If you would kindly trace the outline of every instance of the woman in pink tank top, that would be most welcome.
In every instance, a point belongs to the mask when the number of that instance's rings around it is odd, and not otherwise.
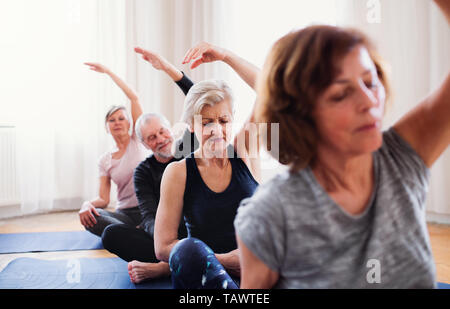
[[[79,214],[81,224],[89,231],[98,236],[102,236],[104,229],[111,224],[123,224],[138,227],[142,220],[135,192],[133,175],[135,169],[151,152],[141,142],[137,137],[133,128],[136,121],[143,112],[137,94],[125,82],[103,65],[96,63],[85,63],[91,70],[108,75],[130,100],[130,114],[124,106],[113,106],[106,115],[105,124],[107,132],[111,134],[116,144],[116,148],[102,155],[99,161],[99,196],[91,201],[84,201]],[[147,51],[142,58],[147,61],[156,69],[164,72],[175,81],[184,75],[160,55]],[[117,185],[117,204],[114,212],[104,210],[110,201],[111,180]],[[135,49],[138,54],[142,52]]]
[[[114,138],[116,148],[103,154],[99,161],[99,193],[98,197],[90,201],[85,201],[82,206],[79,215],[81,224],[89,231],[100,237],[105,227],[110,224],[121,223],[137,226],[141,221],[141,216],[137,206],[138,204],[134,190],[133,176],[134,170],[139,163],[146,158],[149,152],[137,139],[133,129],[135,122],[142,113],[142,109],[137,94],[125,82],[103,65],[96,63],[85,63],[92,70],[101,73],[107,74],[114,82],[126,95],[130,101],[130,114],[124,106],[113,106],[107,113],[105,119],[105,124],[107,132]],[[110,203],[111,180],[117,185],[117,200],[116,211],[112,212],[104,210]]]

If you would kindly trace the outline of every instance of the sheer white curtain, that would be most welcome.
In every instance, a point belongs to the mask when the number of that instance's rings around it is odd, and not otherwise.
[[[42,0],[38,1],[24,0],[1,1],[0,11],[2,55],[2,69],[1,84],[10,91],[1,91],[0,103],[11,115],[10,122],[15,124],[17,132],[17,166],[22,214],[46,211],[54,209],[79,208],[83,199],[91,199],[98,193],[98,173],[97,162],[99,155],[111,146],[103,125],[103,118],[109,105],[126,103],[124,96],[105,76],[88,70],[83,61],[102,62],[120,75],[125,75],[125,0]]]
[[[273,42],[287,32],[314,23],[323,23],[355,27],[367,33],[373,40],[390,68],[393,92],[392,105],[386,117],[385,128],[389,127],[438,85],[449,68],[449,28],[441,14],[432,2],[427,0],[324,0],[316,1],[294,0],[229,0],[225,1],[181,0],[131,0],[132,14],[126,14],[133,22],[128,24],[134,36],[133,42],[161,52],[196,80],[215,77],[226,79],[231,85],[236,95],[237,105],[236,122],[243,122],[249,113],[255,97],[254,92],[223,64],[205,65],[192,72],[186,67],[181,67],[180,62],[186,50],[194,44],[203,40],[227,47],[257,65],[261,66]],[[129,59],[129,67],[138,67],[132,74],[139,82],[139,90],[145,93],[147,108],[163,112],[173,121],[178,120],[184,96],[166,79],[161,79],[157,73],[149,71],[132,55]],[[445,189],[449,182],[450,160],[448,152],[433,166],[428,205],[429,212],[450,214],[450,191]],[[266,179],[281,169],[275,164],[264,174]]]
[[[450,28],[442,14],[435,5],[432,5],[429,12],[430,28],[429,33],[430,51],[429,55],[430,63],[430,89],[434,89],[440,84],[450,68]],[[435,221],[450,223],[450,192],[449,188],[450,180],[450,149],[448,148],[442,157],[436,162],[431,171],[432,176],[430,184],[430,190],[427,207],[429,214],[429,218]],[[447,220],[442,220],[440,214],[446,214]]]
[[[162,73],[155,70],[134,53],[133,48],[139,46],[159,53],[181,70],[187,74],[195,81],[211,78],[218,78],[227,79],[229,72],[228,68],[223,64],[217,63],[200,67],[194,71],[190,70],[188,65],[181,65],[184,55],[188,49],[201,41],[206,41],[223,46],[228,46],[226,36],[230,35],[224,26],[228,10],[227,1],[212,0],[131,0],[127,2],[127,42],[128,80],[135,82],[138,91],[145,111],[149,112],[153,111],[163,113],[173,123],[178,122],[182,111],[184,95],[170,79]]]
[[[253,90],[248,86],[224,63],[215,63],[201,66],[191,71],[187,65],[180,65],[184,55],[189,48],[202,41],[206,41],[229,49],[261,67],[269,49],[276,39],[291,30],[316,22],[335,24],[336,0],[305,1],[291,0],[247,0],[243,1],[233,0],[136,0],[127,2],[128,32],[128,56],[129,80],[135,80],[146,111],[154,110],[165,114],[173,122],[178,121],[181,114],[184,96],[169,79],[145,65],[132,51],[132,46],[139,45],[159,52],[190,76],[195,81],[213,78],[224,79],[229,83],[235,94],[236,105],[235,130],[237,130],[248,117],[256,97]],[[267,179],[282,168],[265,154],[263,162],[263,178]]]
[[[105,131],[102,117],[111,104],[126,104],[126,98],[108,77],[88,70],[82,63],[86,61],[101,62],[126,79],[129,84],[137,89],[145,111],[162,112],[174,123],[180,118],[184,96],[169,78],[152,68],[133,52],[135,45],[158,51],[196,81],[208,78],[226,79],[234,89],[237,108],[235,121],[240,124],[247,118],[255,98],[253,91],[246,85],[223,63],[205,65],[191,71],[187,65],[181,65],[182,57],[188,49],[200,41],[206,41],[228,48],[261,67],[273,42],[288,31],[314,23],[323,23],[354,26],[368,33],[376,43],[380,52],[391,66],[394,93],[393,106],[384,125],[389,126],[439,84],[450,65],[450,42],[449,27],[432,2],[427,0],[324,0],[316,1],[282,0],[65,0],[2,0],[0,4],[0,46],[2,54],[0,65],[2,69],[0,99],[2,114],[0,118],[17,127],[18,172],[23,213],[61,208],[78,208],[82,200],[91,198],[98,193],[97,158],[113,144]],[[450,160],[448,151],[433,168],[428,205],[430,212],[450,214],[450,191],[445,187],[449,182]],[[264,175],[266,179],[281,169],[267,160],[268,171]]]

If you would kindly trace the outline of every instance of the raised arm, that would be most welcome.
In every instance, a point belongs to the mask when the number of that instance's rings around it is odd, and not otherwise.
[[[442,84],[423,101],[417,106],[398,121],[394,127],[399,134],[409,143],[422,159],[427,166],[431,167],[434,163],[450,144],[450,74],[448,73]],[[446,0],[434,0],[438,5],[446,16],[450,24],[450,1]]]
[[[178,236],[178,229],[181,219],[183,208],[183,199],[186,182],[186,167],[185,162],[183,159],[182,161],[174,162],[167,166],[163,175],[161,183],[161,194],[156,216],[154,231],[155,255],[161,261],[168,262],[172,248],[179,241]]]
[[[101,64],[97,63],[84,63],[89,66],[91,70],[101,73],[107,74],[114,82],[125,94],[130,101],[131,109],[131,114],[133,121],[133,126],[136,121],[143,112],[140,104],[139,99],[135,91],[127,84],[120,78],[105,66]]]
[[[207,63],[217,61],[221,61],[229,65],[251,88],[255,90],[257,78],[260,71],[259,68],[229,50],[204,42],[200,43],[187,51],[184,58],[183,65],[192,61],[191,70],[203,63]]]
[[[201,64],[217,61],[222,61],[228,64],[251,88],[255,90],[257,79],[260,69],[254,65],[230,51],[208,43],[203,42],[188,50],[184,58],[183,63],[187,63],[194,61],[191,66],[192,69],[197,67]],[[261,176],[260,171],[259,142],[259,130],[254,121],[254,105],[252,111],[249,117],[235,137],[234,144],[235,149],[238,155],[245,162],[255,179],[259,181]]]
[[[193,82],[181,71],[177,69],[174,65],[165,59],[165,58],[158,54],[149,50],[144,49],[140,47],[136,47],[135,52],[141,55],[144,60],[148,62],[156,69],[164,72],[178,85],[185,95],[188,93],[189,89],[193,86]]]

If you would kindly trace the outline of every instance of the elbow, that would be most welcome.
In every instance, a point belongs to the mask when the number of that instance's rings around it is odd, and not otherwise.
[[[159,261],[168,262],[170,253],[169,246],[157,236],[159,235],[155,229],[154,239],[154,243],[155,255],[156,257]]]
[[[167,262],[168,264],[169,259],[169,255],[167,254],[167,250],[165,250],[165,248],[159,245],[155,244],[155,252],[156,258],[160,261]]]
[[[155,253],[157,260],[165,262],[169,262],[165,260],[165,256],[163,255],[161,251],[155,251]]]
[[[100,204],[99,208],[105,208],[109,205],[110,201],[109,198],[101,198],[101,206]]]

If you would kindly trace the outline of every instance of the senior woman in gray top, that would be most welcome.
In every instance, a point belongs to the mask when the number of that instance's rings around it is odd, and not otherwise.
[[[290,172],[279,175],[259,188],[253,197],[241,203],[235,224],[241,258],[241,288],[410,288],[432,288],[436,285],[435,270],[425,220],[425,201],[429,169],[450,143],[450,74],[442,85],[386,132],[380,131],[388,89],[386,77],[374,50],[364,35],[355,31],[329,26],[313,26],[286,35],[273,46],[263,70],[256,113],[257,122],[278,122],[280,126],[279,161],[292,167]],[[436,0],[446,16],[450,20],[450,1]]]

